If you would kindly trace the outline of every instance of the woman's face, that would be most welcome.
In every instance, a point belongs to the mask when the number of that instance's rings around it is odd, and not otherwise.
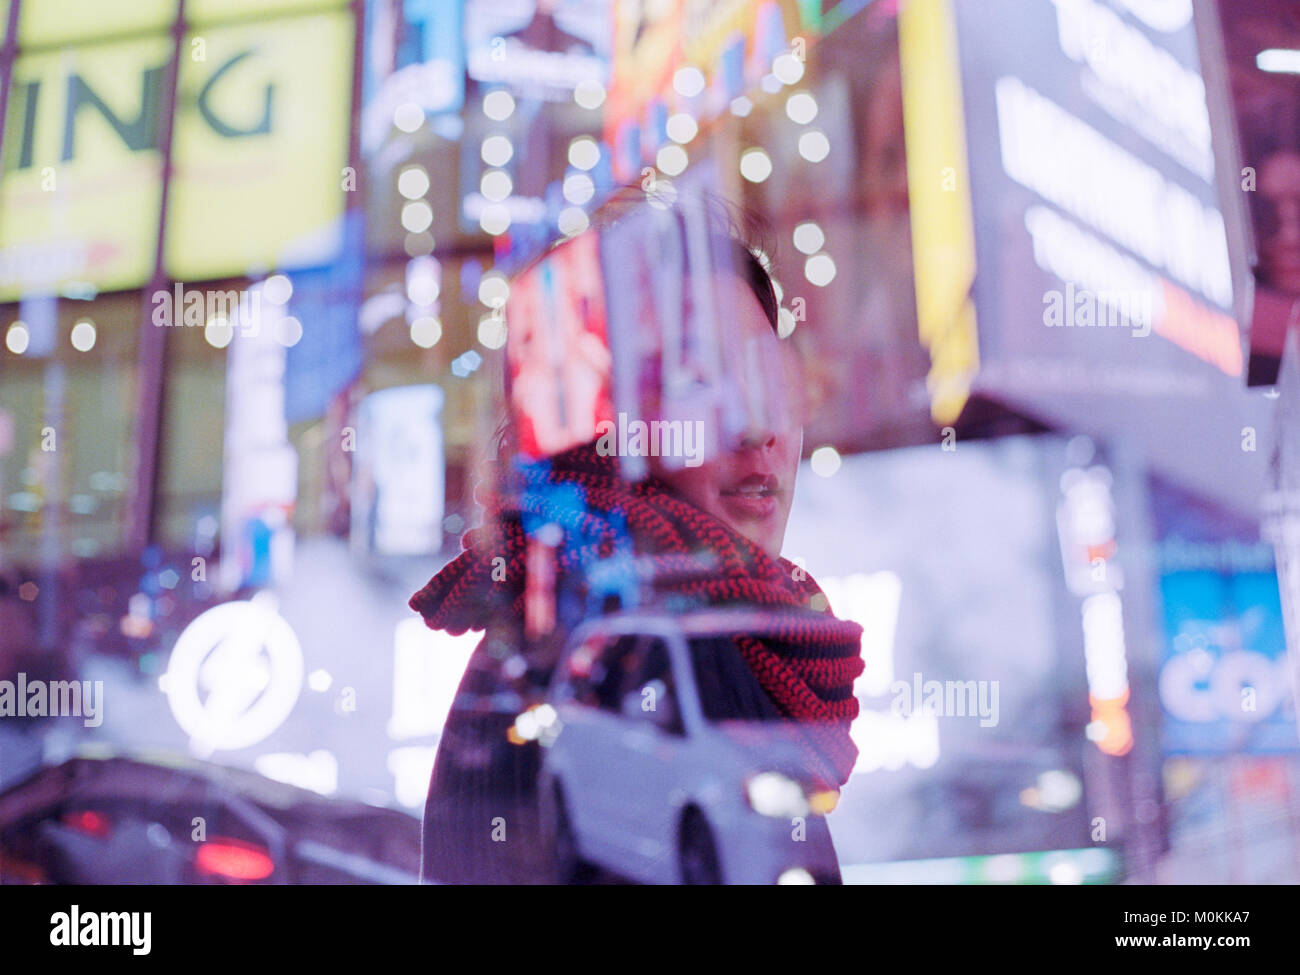
[[[717,518],[775,558],[780,554],[791,505],[795,480],[802,449],[802,427],[793,405],[777,422],[752,428],[736,448],[695,466],[669,471],[656,463],[654,473],[687,501]],[[777,402],[795,403],[799,389],[794,352],[776,336],[752,290],[738,277],[729,274],[716,280],[721,304],[734,308],[743,343],[761,343],[762,353],[775,355],[782,363],[785,387]],[[743,374],[738,381],[742,397],[770,397],[778,391],[747,388],[756,381]]]

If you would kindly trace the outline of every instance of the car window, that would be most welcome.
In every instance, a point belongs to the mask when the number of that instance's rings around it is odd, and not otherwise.
[[[568,666],[568,683],[573,700],[586,706],[618,713],[620,709],[620,691],[636,661],[633,654],[640,639],[636,634],[618,637],[596,636],[588,639],[571,654]]]
[[[725,635],[691,638],[689,646],[701,708],[705,719],[710,722],[731,720],[770,721],[782,720],[783,716],[759,683],[752,670],[741,655],[734,638]]]
[[[637,707],[624,712],[629,717],[640,717],[674,734],[685,734],[681,718],[677,690],[671,664],[671,657],[665,641],[659,638],[647,638],[637,651],[635,665],[630,669],[622,690],[622,697],[633,695]]]

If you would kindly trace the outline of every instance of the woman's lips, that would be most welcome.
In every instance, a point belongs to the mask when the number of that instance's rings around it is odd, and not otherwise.
[[[732,487],[720,492],[720,498],[724,508],[737,518],[760,520],[773,516],[777,510],[777,480],[773,475],[751,475]]]

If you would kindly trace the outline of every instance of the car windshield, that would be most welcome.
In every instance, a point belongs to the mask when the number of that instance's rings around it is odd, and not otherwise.
[[[703,715],[710,722],[734,720],[767,721],[781,720],[783,716],[764,691],[742,656],[734,636],[714,635],[706,637],[692,637],[689,642],[693,667]]]

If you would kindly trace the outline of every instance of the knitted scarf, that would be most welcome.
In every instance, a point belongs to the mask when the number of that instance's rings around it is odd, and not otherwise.
[[[597,560],[609,558],[630,537],[641,566],[650,565],[655,592],[698,605],[737,605],[760,608],[776,619],[762,637],[736,637],[737,647],[759,683],[782,714],[800,723],[808,759],[826,785],[842,785],[849,777],[858,753],[847,732],[860,707],[851,686],[864,667],[860,654],[861,626],[834,618],[819,587],[806,572],[784,558],[774,558],[723,523],[672,493],[663,483],[652,479],[632,483],[620,476],[617,458],[602,457],[588,444],[541,464],[521,468],[508,495],[489,495],[484,526],[467,533],[462,540],[464,551],[409,600],[430,628],[460,634],[504,618],[522,620],[524,612],[525,525],[552,522],[564,530],[564,543],[557,548],[557,571],[582,577]]]

